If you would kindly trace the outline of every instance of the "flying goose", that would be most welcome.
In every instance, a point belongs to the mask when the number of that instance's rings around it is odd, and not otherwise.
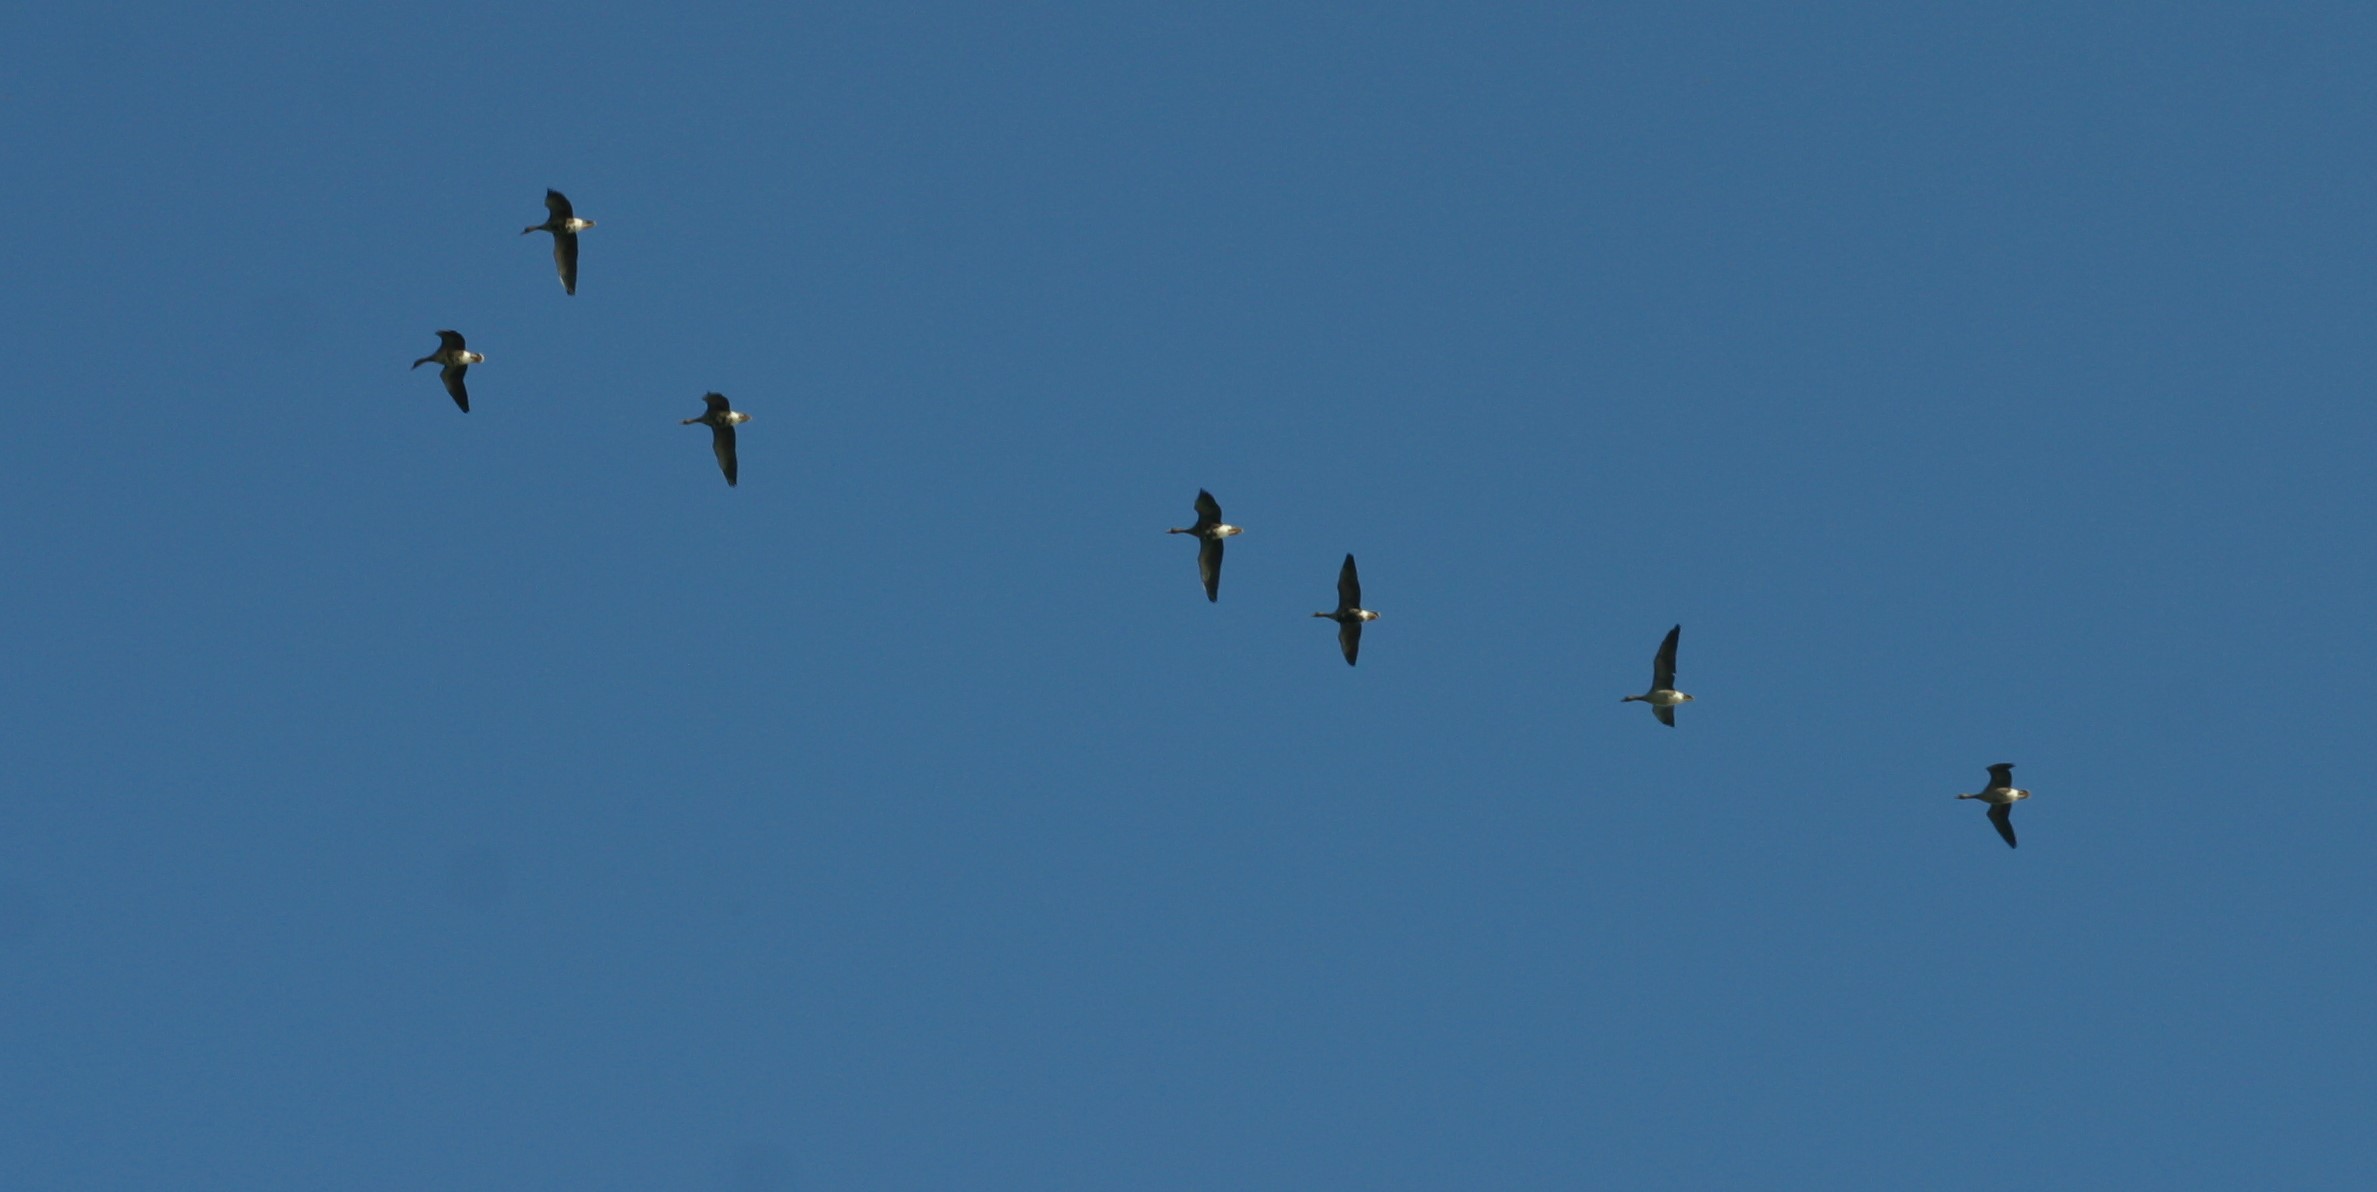
[[[712,428],[714,454],[729,486],[737,485],[738,470],[735,426],[750,420],[750,415],[732,410],[726,396],[711,391],[703,399],[707,408],[703,415],[681,421],[681,425],[703,424]]]
[[[1201,489],[1195,502],[1197,520],[1190,528],[1169,528],[1168,533],[1194,535],[1201,540],[1198,562],[1200,576],[1210,601],[1217,602],[1224,550],[1223,539],[1242,533],[1243,528],[1223,523],[1219,505],[1209,492]]]
[[[1694,697],[1674,689],[1677,649],[1680,632],[1680,623],[1667,634],[1654,660],[1654,682],[1647,694],[1623,696],[1621,702],[1645,702],[1650,704],[1657,719],[1667,726],[1674,727],[1674,707],[1680,703],[1693,701]]]
[[[1982,792],[1956,795],[1958,799],[1978,799],[1989,805],[1987,815],[1994,827],[2010,848],[2017,847],[2016,836],[2010,821],[2012,803],[2029,798],[2032,792],[2013,786],[2011,774],[2013,763],[1997,763],[1988,767],[1990,783]]]
[[[1360,607],[1361,591],[1354,557],[1349,552],[1344,561],[1337,581],[1339,598],[1337,610],[1328,612],[1315,612],[1312,616],[1336,620],[1339,625],[1339,641],[1342,653],[1349,666],[1355,665],[1359,649],[1363,623],[1379,619],[1380,614]]]
[[[574,295],[578,269],[578,232],[595,226],[595,221],[575,217],[571,202],[558,191],[548,189],[545,201],[550,216],[545,223],[525,228],[522,235],[538,232],[551,232],[554,238],[554,258],[558,274],[567,294]]]
[[[464,413],[470,412],[469,399],[465,384],[465,374],[469,365],[482,362],[485,358],[482,354],[466,350],[463,335],[451,330],[436,331],[441,341],[441,349],[412,363],[412,369],[433,362],[442,365],[440,377],[446,390]]]

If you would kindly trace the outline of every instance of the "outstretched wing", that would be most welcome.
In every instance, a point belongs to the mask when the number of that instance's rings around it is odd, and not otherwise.
[[[709,413],[715,415],[723,415],[731,412],[731,406],[729,400],[724,395],[714,392],[706,393],[703,399]]]
[[[2015,832],[2010,821],[2011,803],[2000,803],[1991,805],[1988,811],[1988,817],[1999,834],[2010,847],[2018,847]]]
[[[717,461],[728,484],[733,487],[737,484],[738,474],[736,431],[732,425],[713,426],[713,447]]]
[[[554,219],[565,223],[574,216],[574,210],[570,201],[558,191],[548,188],[545,199],[545,204],[550,214]]]
[[[1350,553],[1345,557],[1337,583],[1339,598],[1339,612],[1346,612],[1360,608],[1361,590],[1354,557]],[[1349,662],[1351,658],[1351,647],[1349,647]]]
[[[1217,602],[1224,552],[1224,541],[1219,538],[1201,538],[1198,562],[1200,576],[1210,602]]]
[[[443,367],[440,376],[446,390],[461,410],[465,413],[469,412],[469,399],[465,383],[465,375],[468,365],[451,364]]]
[[[1989,766],[1990,784],[1986,789],[2009,788],[2013,786],[2011,775],[2012,763],[1998,763]]]
[[[568,232],[556,232],[554,236],[554,258],[558,274],[567,294],[574,295],[578,272],[578,256],[579,250],[578,235]]]
[[[1677,650],[1680,633],[1680,624],[1673,628],[1665,638],[1655,658],[1653,690],[1672,690],[1674,686]]]
[[[1657,719],[1663,724],[1670,727],[1675,727],[1674,710],[1673,706],[1653,704],[1652,709]]]
[[[1360,619],[1349,618],[1340,622],[1339,639],[1341,650],[1349,666],[1355,665],[1359,650],[1363,623]]]
[[[460,333],[450,330],[439,330],[437,334],[441,342],[441,351],[459,352],[465,350],[465,339]]]
[[[1201,489],[1193,506],[1198,516],[1193,529],[1200,532],[1222,522],[1222,514],[1218,503],[1208,491]]]

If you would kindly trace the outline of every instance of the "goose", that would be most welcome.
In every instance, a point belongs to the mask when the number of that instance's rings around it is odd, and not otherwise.
[[[1242,533],[1243,528],[1223,523],[1219,504],[1209,492],[1201,489],[1194,504],[1198,517],[1192,527],[1168,529],[1167,533],[1195,535],[1201,542],[1198,559],[1199,573],[1210,602],[1217,602],[1224,550],[1223,539]]]
[[[464,378],[469,365],[482,362],[485,358],[482,354],[466,350],[464,337],[456,331],[441,330],[436,332],[441,342],[440,350],[413,362],[412,368],[416,369],[426,363],[437,363],[442,365],[440,377],[445,388],[460,409],[465,413],[469,412],[470,406]]]
[[[2010,848],[2018,847],[2015,832],[2011,825],[2010,814],[2012,804],[2031,796],[2030,791],[2014,787],[2011,775],[2013,763],[1997,763],[1988,767],[1990,783],[1982,792],[1956,795],[1958,799],[1978,799],[1989,805],[1987,815],[1994,827]]]
[[[714,454],[729,486],[737,485],[738,471],[735,426],[750,420],[750,415],[732,410],[726,396],[710,391],[703,399],[707,408],[703,415],[681,421],[681,425],[703,424],[712,428]]]
[[[1645,702],[1650,704],[1655,716],[1663,725],[1674,727],[1674,706],[1694,700],[1693,696],[1674,689],[1677,649],[1680,632],[1680,624],[1673,628],[1665,638],[1654,660],[1654,679],[1651,689],[1644,694],[1623,696],[1621,702]]]
[[[559,278],[567,294],[574,295],[578,269],[578,233],[595,225],[595,221],[576,217],[570,201],[558,191],[548,189],[545,201],[550,216],[545,223],[523,229],[522,235],[548,231],[554,236],[554,258]]]
[[[1339,625],[1339,641],[1342,653],[1349,666],[1355,665],[1359,649],[1363,623],[1380,619],[1380,613],[1360,607],[1361,590],[1354,557],[1349,553],[1344,559],[1337,582],[1339,599],[1336,611],[1314,612],[1314,617],[1336,620]]]

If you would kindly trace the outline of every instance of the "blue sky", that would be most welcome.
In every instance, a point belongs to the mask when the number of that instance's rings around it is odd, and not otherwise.
[[[22,1189],[2359,1187],[2373,1170],[2371,807],[2370,337],[2377,15],[2354,5],[945,5],[608,9],[500,4],[414,7],[29,6],[0,15],[4,335],[20,414],[0,450],[12,582],[0,587],[0,1165]],[[1182,525],[1201,486],[1240,524],[1219,604],[1204,601]],[[1317,621],[1348,550],[1382,613],[1352,670]],[[563,296],[534,223],[549,185],[590,216],[578,296]],[[1672,731],[1620,702],[1678,621],[1688,706]],[[448,326],[485,354],[465,417],[412,361]],[[1962,792],[2003,759],[2033,791],[2009,852]],[[713,388],[753,415],[730,491],[690,418]]]

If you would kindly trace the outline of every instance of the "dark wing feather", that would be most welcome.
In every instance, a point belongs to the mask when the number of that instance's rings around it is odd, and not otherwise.
[[[1360,608],[1361,590],[1354,557],[1349,552],[1343,564],[1337,582],[1339,597],[1339,612],[1346,612]]]
[[[460,351],[465,350],[465,339],[460,333],[450,330],[441,330],[436,333],[441,341],[441,351]]]
[[[721,415],[731,412],[731,406],[729,400],[724,395],[714,392],[706,393],[703,399],[709,413],[715,415]]]
[[[1999,834],[2010,847],[2018,847],[2015,832],[2011,824],[2010,815],[2011,803],[1991,804],[1988,813],[1988,817]]]
[[[1203,538],[1201,542],[1198,559],[1200,577],[1210,601],[1217,602],[1224,550],[1223,540],[1219,538]]]
[[[1992,789],[2004,787],[2009,788],[2013,786],[2011,775],[2013,764],[2009,763],[1998,763],[1987,767],[1990,775],[1990,785],[1988,789]]]
[[[1676,658],[1681,624],[1673,627],[1664,640],[1655,659],[1653,690],[1673,689],[1676,670]]]
[[[1341,650],[1349,666],[1355,665],[1359,649],[1363,623],[1360,619],[1349,618],[1340,622],[1339,639]]]
[[[465,375],[468,365],[455,364],[443,366],[440,376],[445,388],[460,409],[465,413],[469,412],[469,399],[465,383]]]
[[[712,427],[714,453],[724,476],[730,486],[736,486],[738,478],[737,448],[735,428],[729,424]]]
[[[545,203],[551,216],[556,220],[565,222],[574,217],[574,210],[569,200],[559,192],[549,188],[545,198]]]
[[[1673,706],[1654,704],[1653,710],[1656,717],[1661,723],[1670,727],[1675,727],[1674,710]]]
[[[1201,531],[1222,522],[1222,514],[1218,503],[1209,492],[1201,489],[1194,505],[1198,517],[1194,529]]]
[[[578,237],[575,233],[559,232],[554,235],[554,258],[559,276],[567,294],[574,295],[578,272]]]

